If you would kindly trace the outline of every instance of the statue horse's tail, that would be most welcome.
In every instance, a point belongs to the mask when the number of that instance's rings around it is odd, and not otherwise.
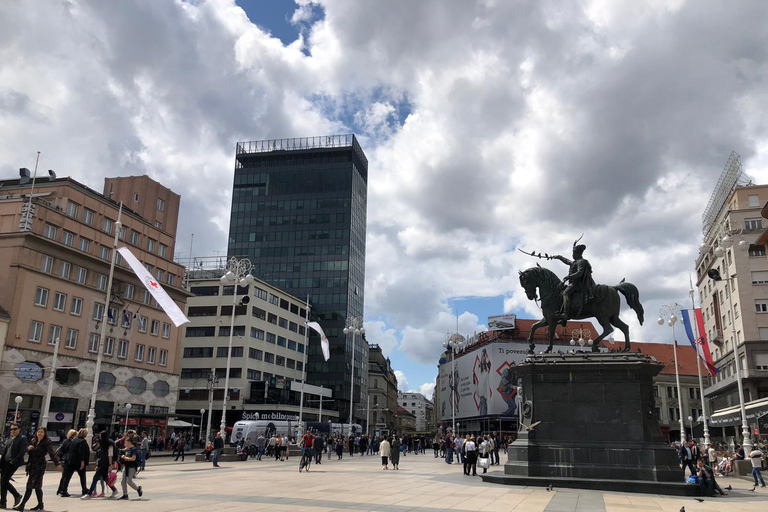
[[[644,310],[639,299],[639,292],[636,286],[628,282],[623,282],[613,287],[613,288],[620,292],[625,298],[629,306],[636,312],[636,313],[641,326],[644,321]]]

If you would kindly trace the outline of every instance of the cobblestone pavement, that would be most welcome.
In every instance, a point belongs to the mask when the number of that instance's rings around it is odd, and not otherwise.
[[[747,492],[752,486],[750,482],[732,478],[722,479],[721,486],[733,485],[734,490],[730,495],[698,502],[692,498],[563,489],[550,492],[542,488],[504,486],[481,482],[479,477],[463,476],[461,465],[449,465],[429,454],[401,457],[400,471],[382,470],[379,457],[368,456],[326,460],[320,465],[313,464],[309,473],[298,473],[298,457],[284,462],[271,460],[221,463],[222,468],[213,468],[210,463],[178,462],[159,457],[150,460],[145,471],[135,481],[145,489],[141,499],[130,489],[130,501],[115,501],[100,499],[85,501],[74,497],[62,498],[55,495],[60,473],[47,472],[44,487],[46,511],[71,511],[140,510],[144,512],[215,512],[260,510],[283,512],[355,512],[433,512],[440,510],[502,512],[513,511],[535,512],[604,511],[661,511],[678,512],[684,505],[687,512],[706,511],[768,511],[768,492],[760,487],[754,492]],[[16,479],[18,488],[22,488],[26,480],[22,472]],[[70,492],[78,490],[76,474],[70,486]],[[488,471],[503,471],[503,466],[494,466]],[[33,494],[27,509],[37,504]]]

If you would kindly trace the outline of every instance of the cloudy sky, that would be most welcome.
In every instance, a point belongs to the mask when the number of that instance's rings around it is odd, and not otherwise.
[[[700,239],[702,211],[732,149],[741,155],[746,172],[762,184],[768,181],[768,1],[600,0],[563,1],[449,0],[241,0],[147,0],[108,2],[97,0],[3,0],[0,15],[0,175],[14,178],[19,167],[33,167],[36,151],[42,151],[41,165],[101,190],[104,176],[149,174],[183,196],[176,257],[188,259],[188,241],[195,232],[195,256],[222,254],[225,250],[236,141],[348,133],[357,134],[370,161],[366,301],[368,340],[384,346],[401,378],[401,388],[431,391],[444,333],[457,327],[463,334],[484,330],[488,314],[512,312],[529,319],[539,314],[518,288],[517,271],[533,263],[515,248],[566,254],[582,232],[597,281],[612,284],[624,277],[639,286],[649,321],[642,327],[628,314],[633,339],[664,342],[668,333],[653,321],[661,304],[687,301],[688,281]],[[563,276],[566,267],[549,261],[548,266]]]

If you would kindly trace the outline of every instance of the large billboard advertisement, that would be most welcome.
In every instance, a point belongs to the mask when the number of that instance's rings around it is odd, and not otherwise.
[[[515,328],[516,315],[512,314],[506,314],[504,315],[488,316],[488,329],[491,331],[510,330]]]
[[[506,342],[508,343],[492,343],[459,356],[456,360],[454,372],[450,359],[440,366],[440,416],[442,420],[452,419],[452,408],[455,404],[457,419],[491,415],[500,415],[506,417],[517,416],[517,403],[516,399],[518,379],[515,370],[516,365],[524,361],[529,347],[527,343]],[[535,349],[536,353],[544,351],[549,345],[537,345]]]

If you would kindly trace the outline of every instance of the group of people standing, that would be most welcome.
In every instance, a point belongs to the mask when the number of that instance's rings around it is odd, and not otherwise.
[[[701,450],[696,440],[691,440],[686,443],[673,445],[678,451],[683,470],[688,469],[690,473],[689,478],[695,477],[695,481],[699,486],[703,495],[714,496],[716,492],[721,495],[726,495],[717,482],[715,472],[719,469],[717,453],[711,444],[707,444],[706,450]],[[755,447],[748,455],[752,464],[752,475],[756,486],[766,487],[761,471],[763,452]],[[736,452],[729,462],[746,459],[744,449],[740,446],[736,446]]]
[[[471,468],[473,476],[476,474],[476,464],[480,464],[485,474],[489,465],[500,465],[499,450],[503,448],[506,450],[506,444],[500,435],[495,430],[490,434],[479,435],[476,439],[475,434],[468,434],[463,437],[455,436],[450,430],[440,441],[436,438],[433,447],[436,459],[442,453],[447,464],[464,464],[464,471],[466,475]],[[441,446],[436,446],[439,442]],[[486,461],[480,459],[488,459]]]

